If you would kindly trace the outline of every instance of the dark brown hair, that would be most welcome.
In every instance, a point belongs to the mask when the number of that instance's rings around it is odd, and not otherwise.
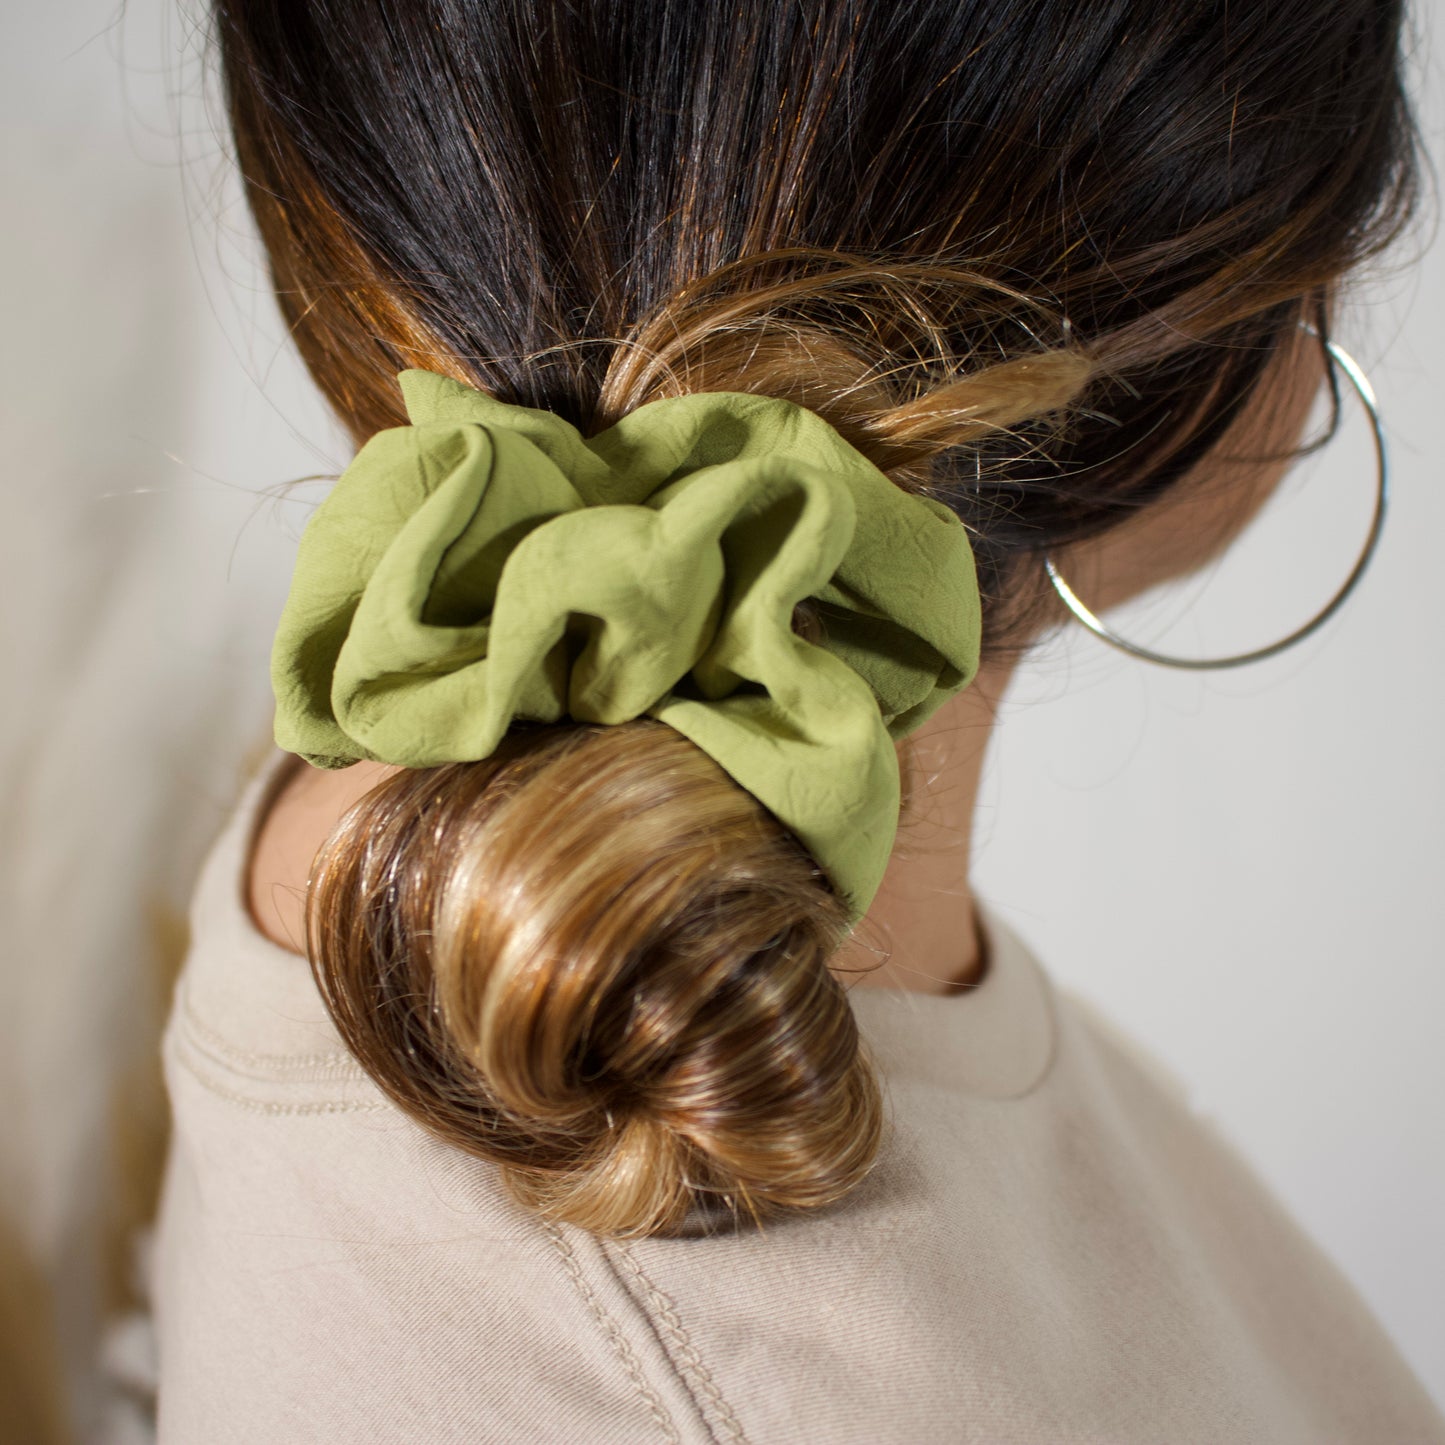
[[[702,0],[214,0],[215,36],[239,162],[283,312],[312,374],[357,441],[406,420],[394,374],[408,365],[443,371],[511,402],[556,411],[590,435],[656,396],[722,388],[787,396],[821,413],[903,487],[943,498],[971,528],[985,599],[985,654],[1021,649],[1038,628],[1042,553],[1098,534],[1169,492],[1219,442],[1301,316],[1328,337],[1332,288],[1400,235],[1418,199],[1418,139],[1400,81],[1402,6],[1392,0],[1293,0],[1230,9],[1209,0],[914,0],[725,5]],[[609,727],[519,725],[491,758],[390,777],[343,818],[317,858],[308,894],[308,947],[319,984],[346,1042],[399,1105],[459,1147],[496,1163],[515,1194],[549,1215],[615,1235],[671,1229],[705,1202],[758,1216],[835,1201],[865,1176],[880,1143],[878,1087],[829,959],[846,934],[841,904],[797,841],[694,746],[650,719]]]

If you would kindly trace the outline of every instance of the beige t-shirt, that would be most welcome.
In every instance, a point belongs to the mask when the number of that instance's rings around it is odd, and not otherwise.
[[[257,931],[243,903],[244,866],[256,823],[286,756],[277,752],[252,781],[208,857],[193,900],[191,950],[177,987],[163,1045],[174,1130],[151,1257],[160,1445],[441,1445],[849,1442],[1218,1445],[1445,1445],[1445,1422],[1351,1286],[1162,1071],[1075,997],[1053,986],[1017,936],[985,909],[993,966],[976,990],[948,998],[869,988],[850,997],[884,1074],[890,1128],[879,1167],[855,1196],[825,1214],[725,1236],[604,1243],[574,1227],[550,1228],[508,1201],[491,1167],[433,1138],[388,1101],[344,1051],[304,962]]]

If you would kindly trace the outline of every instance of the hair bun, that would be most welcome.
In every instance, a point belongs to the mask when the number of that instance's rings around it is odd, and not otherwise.
[[[486,760],[392,774],[349,811],[318,855],[308,896],[308,941],[320,988],[349,1048],[400,1107],[452,1144],[496,1164],[514,1197],[547,1217],[616,1236],[676,1231],[715,1213],[752,1218],[819,1207],[846,1195],[872,1167],[881,1134],[881,1098],[844,989],[827,964],[848,932],[848,908],[797,840],[707,755],[664,723],[644,718],[612,726],[536,725],[513,730]]]

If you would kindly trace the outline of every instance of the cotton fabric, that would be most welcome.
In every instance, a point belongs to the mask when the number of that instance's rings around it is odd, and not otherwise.
[[[1191,1445],[1437,1445],[1445,1422],[1352,1287],[1161,1068],[1070,992],[1056,988],[1019,938],[985,907],[991,966],[980,986],[954,998],[855,989],[851,1004],[882,1068],[890,1125],[878,1171],[839,1209],[726,1237],[603,1243],[577,1229],[548,1227],[507,1201],[492,1168],[437,1141],[388,1102],[348,1056],[326,1015],[304,959],[269,941],[251,922],[242,889],[254,829],[287,765],[278,753],[253,780],[208,857],[192,904],[192,940],[162,1044],[174,1125],[151,1261],[162,1445],[341,1445],[369,1439],[397,1445],[695,1442],[843,1445]]]
[[[490,756],[514,719],[615,723],[650,715],[689,737],[798,835],[860,919],[877,893],[896,835],[901,791],[895,743],[975,677],[981,636],[980,601],[968,529],[943,501],[904,492],[817,414],[786,399],[723,391],[650,401],[591,439],[554,413],[504,403],[444,375],[410,368],[398,376],[411,425],[383,430],[366,442],[307,524],[272,652],[276,743],[326,768],[365,758],[414,768]],[[815,644],[792,631],[794,607],[812,598],[827,634]]]

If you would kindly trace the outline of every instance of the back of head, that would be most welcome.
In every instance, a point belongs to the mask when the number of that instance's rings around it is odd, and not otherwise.
[[[591,436],[649,400],[704,390],[780,395],[818,412],[903,489],[943,500],[970,528],[983,597],[985,657],[1020,650],[1038,628],[1045,552],[1095,535],[1164,496],[1214,447],[1302,317],[1325,338],[1338,282],[1401,233],[1417,198],[1416,136],[1400,83],[1401,6],[1392,0],[1301,0],[1229,10],[1202,0],[726,4],[696,0],[214,0],[215,32],[237,151],[284,315],[317,382],[357,441],[407,421],[395,375],[408,366],[443,372],[507,402],[554,411]],[[518,724],[489,758],[396,773],[349,811],[318,856],[308,896],[308,945],[320,988],[349,1046],[396,1103],[456,1146],[496,1163],[517,1197],[550,1216],[618,1236],[678,1229],[695,1211],[762,1216],[836,1202],[868,1174],[882,1138],[879,1086],[830,959],[847,933],[847,910],[799,841],[686,737],[643,717],[621,725]],[[822,625],[804,604],[793,623],[805,637]]]

